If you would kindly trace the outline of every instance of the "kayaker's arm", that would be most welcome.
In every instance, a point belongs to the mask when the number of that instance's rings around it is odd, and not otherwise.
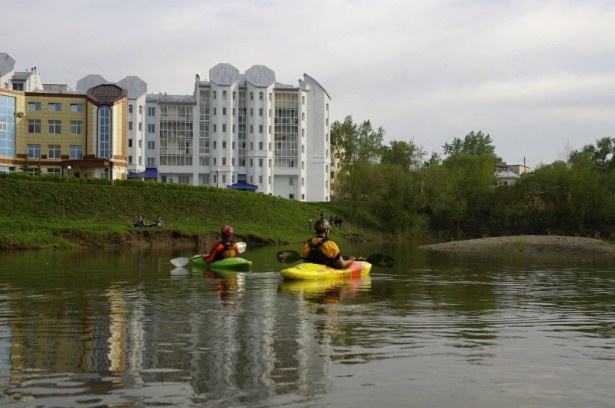
[[[356,258],[352,256],[345,258],[341,256],[337,259],[337,265],[341,268],[345,268],[353,262]]]

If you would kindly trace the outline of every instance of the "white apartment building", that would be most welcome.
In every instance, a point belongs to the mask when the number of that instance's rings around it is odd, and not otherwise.
[[[243,74],[230,64],[222,63],[210,68],[208,81],[196,75],[193,95],[148,94],[146,105],[146,166],[150,174],[162,182],[235,188],[304,201],[330,201],[330,130],[329,115],[331,98],[323,87],[306,73],[296,87],[276,82],[275,72],[263,65],[252,66]]]

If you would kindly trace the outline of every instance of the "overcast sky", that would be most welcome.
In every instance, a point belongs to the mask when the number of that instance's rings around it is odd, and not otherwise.
[[[296,86],[304,72],[315,78],[332,96],[332,121],[351,115],[356,123],[366,120],[386,131],[385,144],[392,140],[412,141],[428,152],[442,153],[442,145],[476,130],[491,135],[498,154],[509,164],[526,164],[532,168],[564,158],[568,152],[605,137],[615,137],[615,2],[586,0],[571,1],[423,0],[221,0],[104,0],[0,0],[0,6],[5,12],[0,28],[1,50],[16,60],[16,72],[37,66],[45,83],[64,83],[75,89],[77,80],[89,74],[99,74],[112,83],[133,74],[148,83],[148,93],[192,94],[195,74],[209,80],[208,70],[220,62],[230,63],[243,73],[253,65],[266,65],[274,71],[279,82]]]

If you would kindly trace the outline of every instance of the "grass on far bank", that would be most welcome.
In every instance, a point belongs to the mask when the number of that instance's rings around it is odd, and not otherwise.
[[[299,242],[309,237],[308,220],[316,221],[322,211],[328,216],[337,215],[345,219],[344,230],[349,231],[365,232],[347,221],[344,203],[306,203],[262,194],[209,187],[202,187],[134,181],[117,181],[113,183],[107,180],[52,176],[33,177],[24,175],[11,174],[0,177],[0,248],[31,248],[68,247],[75,245],[60,236],[67,232],[106,236],[129,234],[136,229],[132,226],[140,214],[146,216],[149,224],[159,215],[164,219],[164,230],[171,230],[186,234],[216,233],[223,224],[232,224],[238,236],[250,236],[267,241],[284,242]],[[334,230],[333,238],[340,232]]]

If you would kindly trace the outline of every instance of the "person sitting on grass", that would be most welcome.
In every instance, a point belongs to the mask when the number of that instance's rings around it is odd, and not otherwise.
[[[141,215],[138,220],[135,224],[132,225],[135,227],[145,227],[147,226],[146,222],[146,218],[145,217]]]
[[[161,216],[158,216],[154,222],[151,226],[152,227],[162,228],[163,224],[163,222]]]

